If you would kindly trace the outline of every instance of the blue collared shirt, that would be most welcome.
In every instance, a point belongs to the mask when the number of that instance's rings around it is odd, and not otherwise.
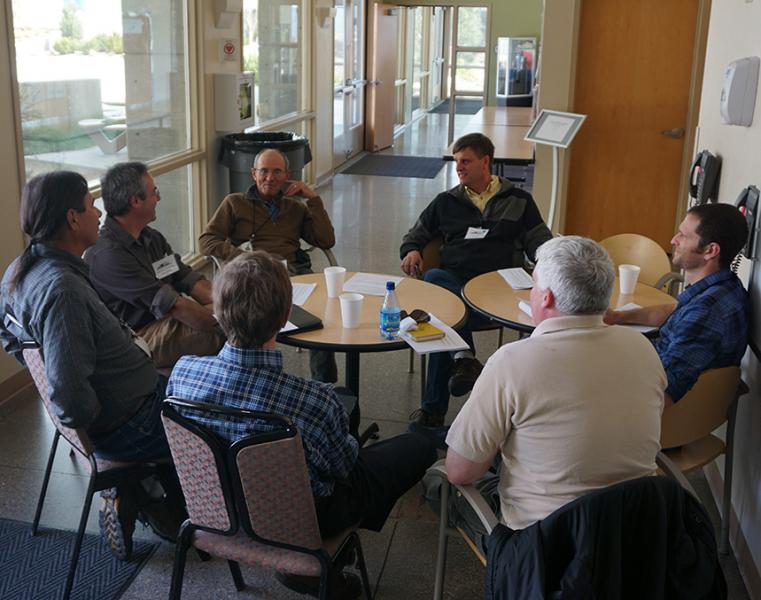
[[[725,269],[712,274],[689,286],[679,295],[677,307],[660,330],[660,337],[654,343],[668,377],[667,393],[676,401],[682,398],[692,387],[701,373],[707,369],[739,365],[747,347],[748,311],[748,295],[738,278],[731,272]]]
[[[290,418],[301,433],[313,492],[317,496],[328,496],[332,494],[335,480],[346,478],[354,466],[358,455],[358,443],[349,433],[349,420],[345,410],[339,403],[331,386],[284,373],[280,350],[242,349],[226,343],[217,356],[185,356],[178,361],[172,372],[166,394],[188,400],[199,401],[235,408],[271,412]],[[254,432],[268,430],[267,424],[254,421],[236,419],[220,415],[202,416],[193,411],[186,411],[183,416],[197,420],[225,440],[232,442]]]

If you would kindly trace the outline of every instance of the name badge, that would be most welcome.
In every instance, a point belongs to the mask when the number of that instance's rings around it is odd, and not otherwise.
[[[485,228],[469,227],[465,235],[465,239],[483,239],[488,234],[489,230]]]
[[[179,265],[174,255],[169,255],[152,263],[155,275],[158,279],[162,279],[171,275],[179,271]]]

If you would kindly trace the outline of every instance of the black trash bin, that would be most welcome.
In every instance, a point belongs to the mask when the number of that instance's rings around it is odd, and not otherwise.
[[[227,134],[223,138],[219,156],[219,162],[229,169],[230,192],[245,192],[252,183],[250,170],[253,165],[254,158],[260,152],[267,149],[276,149],[284,153],[288,159],[292,179],[301,181],[303,174],[303,167],[311,161],[312,157],[308,139],[294,132],[259,132],[255,133],[245,133]]]

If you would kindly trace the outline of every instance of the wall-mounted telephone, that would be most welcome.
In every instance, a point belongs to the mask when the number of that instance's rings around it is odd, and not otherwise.
[[[735,204],[745,217],[748,225],[748,237],[745,245],[743,249],[733,262],[732,267],[733,272],[736,272],[742,255],[752,260],[756,257],[755,243],[757,227],[757,214],[759,206],[759,189],[755,186],[751,185],[742,190],[737,199]]]
[[[690,171],[689,180],[689,193],[695,205],[701,205],[711,201],[717,201],[718,179],[721,166],[721,160],[706,149],[697,154]]]

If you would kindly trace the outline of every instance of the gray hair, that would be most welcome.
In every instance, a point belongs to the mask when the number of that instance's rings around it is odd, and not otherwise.
[[[144,200],[147,198],[143,177],[149,172],[147,166],[141,162],[126,162],[112,166],[101,179],[101,189],[103,204],[109,216],[121,216],[128,212],[130,198],[136,196]]]
[[[252,168],[256,168],[260,157],[265,153],[269,152],[273,152],[279,155],[283,158],[285,166],[285,170],[288,171],[290,170],[290,162],[287,156],[283,152],[278,149],[274,148],[267,148],[257,153],[252,164]]]
[[[537,265],[535,271],[540,288],[552,290],[555,300],[555,305],[558,311],[566,315],[603,313],[608,308],[615,279],[615,270],[610,256],[603,247],[591,239],[578,236],[563,236],[546,241],[537,251]]]
[[[290,313],[292,298],[292,286],[287,272],[281,260],[263,251],[241,254],[222,268],[221,273],[215,278],[213,288],[213,302],[215,315],[230,344],[242,348],[258,348],[273,337],[285,323]]]

